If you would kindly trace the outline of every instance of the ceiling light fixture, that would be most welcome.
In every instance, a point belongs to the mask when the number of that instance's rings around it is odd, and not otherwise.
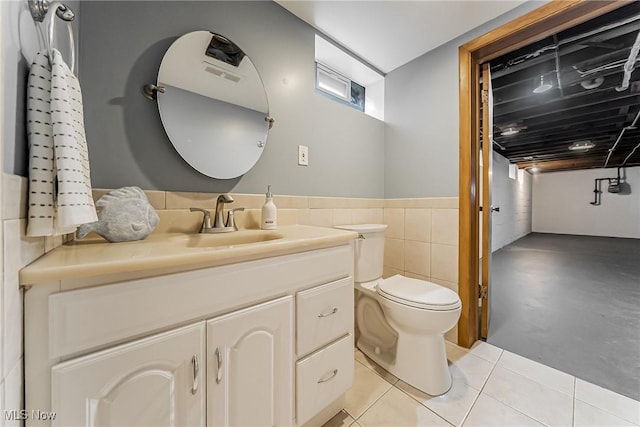
[[[539,171],[539,167],[535,165],[533,167],[529,168],[529,171],[533,173],[537,172]]]
[[[507,127],[503,129],[502,128],[501,135],[503,136],[507,136],[514,135],[520,132],[520,131],[521,130],[516,127]]]
[[[588,140],[586,141],[581,141],[575,142],[569,146],[569,150],[576,151],[586,151],[590,149],[595,147],[596,144]]]
[[[544,75],[540,75],[540,84],[532,91],[535,93],[543,93],[549,90],[553,87],[553,85],[549,83],[545,83],[544,79]]]
[[[601,86],[604,81],[604,77],[597,77],[597,78],[585,80],[580,83],[583,88],[588,90],[597,88],[597,87]]]
[[[533,160],[534,157],[532,156],[526,156],[522,159],[527,160]]]

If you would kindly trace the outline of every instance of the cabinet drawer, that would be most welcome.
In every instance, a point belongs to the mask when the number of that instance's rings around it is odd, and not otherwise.
[[[349,334],[336,342],[309,356],[299,361],[296,366],[296,390],[297,394],[296,405],[297,424],[302,425],[351,387],[354,373],[354,350],[353,335]]]
[[[297,333],[297,356],[302,356],[347,333],[351,333],[353,329],[354,317],[353,311],[354,303],[354,296],[353,279],[349,277],[331,283],[301,292],[296,295]]]

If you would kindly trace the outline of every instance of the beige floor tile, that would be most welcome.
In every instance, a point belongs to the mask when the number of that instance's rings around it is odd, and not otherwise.
[[[371,427],[378,426],[382,427],[419,426],[450,426],[446,421],[398,389],[392,388],[356,421],[363,427]]]
[[[322,427],[346,427],[350,426],[355,422],[354,418],[349,415],[346,411],[342,410],[331,419],[325,423]]]
[[[479,391],[467,385],[463,380],[454,378],[453,384],[450,390],[442,396],[431,396],[418,390],[400,380],[396,386],[403,391],[449,422],[454,425],[460,425],[471,408],[479,394]]]
[[[631,423],[603,410],[578,400],[575,401],[574,416],[574,426],[577,427],[596,426],[601,427],[624,426],[635,426],[636,424]]]
[[[355,365],[354,382],[352,386],[346,393],[345,409],[349,415],[356,419],[362,415],[370,406],[392,387],[392,384],[386,381],[370,369],[356,361]]]
[[[478,390],[482,389],[495,365],[492,363],[470,353],[453,344],[446,342],[447,357],[449,361],[449,366],[453,379],[457,378],[463,381],[471,387]]]
[[[468,351],[472,354],[493,363],[497,363],[498,360],[504,351],[501,348],[494,346],[483,341],[476,341]]]
[[[488,396],[483,393],[479,396],[469,414],[463,424],[464,427],[486,426],[487,427],[510,427],[533,426],[543,426],[543,425],[512,408]]]
[[[637,425],[640,425],[640,402],[590,383],[580,379],[576,379],[575,399],[589,404],[607,412],[614,414],[618,417]]]
[[[572,423],[573,407],[573,400],[571,396],[539,383],[509,370],[496,366],[489,378],[483,390],[484,393],[503,403],[548,426],[567,426]]]
[[[356,350],[355,355],[355,359],[362,364],[375,372],[391,384],[395,384],[399,379],[381,367],[376,363],[359,350]]]
[[[496,365],[510,370],[549,387],[567,394],[573,397],[575,377],[555,369],[505,350]]]

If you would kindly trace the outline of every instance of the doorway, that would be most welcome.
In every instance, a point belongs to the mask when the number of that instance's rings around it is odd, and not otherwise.
[[[480,184],[481,110],[480,65],[505,53],[530,44],[552,34],[579,24],[625,5],[629,2],[608,2],[577,0],[573,1],[556,1],[548,3],[537,9],[464,45],[459,48],[459,87],[460,153],[459,168],[460,172],[459,189],[459,291],[463,306],[458,331],[458,341],[461,346],[470,347],[479,337],[479,311],[477,303],[481,293],[479,283],[478,272],[484,270],[481,275],[489,277],[489,264],[480,266]]]
[[[630,128],[640,110],[639,73],[630,72],[628,86],[624,87],[624,63],[635,60],[632,47],[638,45],[640,26],[640,3],[631,3],[620,8],[490,60],[493,101],[493,160],[491,198],[502,210],[492,214],[491,321],[486,342],[637,400],[640,396],[640,378],[635,367],[640,366],[640,287],[640,270],[637,266],[640,241],[637,195],[629,195],[636,186],[640,155],[631,154],[638,143],[640,130]],[[525,238],[515,226],[516,208],[528,208],[530,233]],[[525,167],[530,187],[506,176],[506,165]],[[615,183],[604,182],[596,203],[592,194],[594,178],[612,177]],[[616,167],[624,164],[626,159],[618,180]],[[519,200],[518,196],[528,196],[528,200]],[[602,169],[606,163],[614,168]],[[531,172],[533,163],[539,168]]]

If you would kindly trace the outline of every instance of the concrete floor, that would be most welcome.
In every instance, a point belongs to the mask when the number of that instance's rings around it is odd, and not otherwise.
[[[490,298],[490,319],[488,343],[568,373],[582,379],[636,400],[640,400],[640,240],[601,237],[545,234],[533,233],[493,253]]]

